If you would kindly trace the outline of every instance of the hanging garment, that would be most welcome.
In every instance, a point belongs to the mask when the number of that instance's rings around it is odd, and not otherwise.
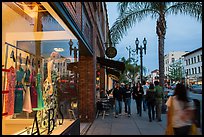
[[[23,86],[21,83],[20,85],[16,85],[15,90],[15,96],[14,109],[14,113],[21,113],[22,112],[23,104]]]
[[[30,81],[30,70],[28,68],[25,72],[25,77],[24,82],[25,82],[29,83]]]
[[[26,86],[26,92],[24,96],[23,107],[23,111],[25,111],[29,113],[33,112],[32,111],[31,99],[30,92],[30,86]]]
[[[52,60],[48,62],[47,65],[47,71],[48,75],[46,79],[43,84],[44,90],[44,92],[47,96],[47,94],[52,95],[53,93],[53,88],[51,74],[53,66],[53,60]]]
[[[35,78],[36,74],[35,70],[33,70],[30,76],[30,81],[31,83],[30,90],[31,102],[32,108],[37,108],[38,107],[37,104],[37,95],[36,84],[35,80],[36,82]]]
[[[15,87],[16,75],[16,71],[14,67],[12,66],[8,69],[11,71],[7,73],[7,83],[6,90],[10,91],[9,92],[8,94],[5,94],[5,112],[8,112],[8,115],[13,115],[14,113],[14,105],[15,91]]]
[[[16,74],[17,72],[16,77],[17,82],[22,82],[22,80],[24,76],[24,71],[22,67],[16,72]]]
[[[38,73],[37,76],[37,96],[38,94],[37,99],[37,108],[33,108],[33,110],[42,110],[44,108],[44,104],[42,95],[41,84],[41,80],[42,76],[41,78],[41,73]]]

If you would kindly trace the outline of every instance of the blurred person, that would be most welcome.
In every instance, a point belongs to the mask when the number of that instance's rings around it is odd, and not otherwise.
[[[100,93],[100,98],[106,98],[106,94],[103,88],[102,90],[101,88]]]
[[[149,122],[153,122],[151,121],[155,119],[155,105],[156,101],[155,96],[155,91],[153,83],[150,83],[149,89],[147,89],[146,98],[148,110]]]
[[[144,85],[142,86],[143,88],[144,93],[142,99],[143,109],[145,112],[147,107],[146,96],[146,91],[148,90],[148,86]]]
[[[114,88],[113,91],[113,97],[115,101],[115,118],[117,118],[120,113],[121,116],[122,106],[122,91],[120,87],[119,83],[116,83]]]
[[[190,135],[191,133],[191,126],[193,122],[195,106],[193,101],[188,99],[187,94],[187,93],[186,89],[184,85],[180,83],[178,83],[175,88],[173,96],[170,96],[166,103],[167,107],[168,107],[167,120],[167,124],[169,124],[169,122],[172,122],[173,132],[174,130],[174,135]],[[172,115],[169,112],[172,106],[173,106]],[[171,118],[172,121],[170,121],[170,116]],[[172,100],[172,105],[171,103]]]
[[[161,109],[162,105],[163,97],[164,96],[162,87],[160,86],[158,81],[155,81],[154,83],[155,85],[154,89],[155,87],[155,92],[156,106],[156,116],[157,122],[163,121],[161,119]]]

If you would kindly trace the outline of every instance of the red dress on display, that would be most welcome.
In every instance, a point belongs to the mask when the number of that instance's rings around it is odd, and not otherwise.
[[[14,107],[15,91],[15,87],[16,75],[16,71],[14,67],[12,66],[8,69],[10,70],[7,74],[7,83],[6,90],[10,91],[7,93],[9,94],[5,94],[5,112],[8,112],[8,115],[13,115],[14,113]]]
[[[37,104],[37,97],[36,82],[36,74],[35,70],[33,70],[30,76],[31,85],[30,86],[30,90],[31,102],[32,108],[37,108],[38,107]]]

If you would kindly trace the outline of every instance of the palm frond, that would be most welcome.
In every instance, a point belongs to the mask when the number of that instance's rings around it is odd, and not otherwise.
[[[119,41],[123,38],[123,36],[127,31],[130,28],[137,22],[139,22],[143,20],[144,18],[148,16],[150,12],[154,12],[152,10],[144,9],[139,11],[132,9],[127,10],[129,11],[124,12],[122,16],[119,16],[116,20],[116,21],[113,25],[110,30],[111,38],[112,42],[116,42],[115,43]]]
[[[201,21],[202,23],[202,3],[200,2],[174,2],[173,5],[172,5],[166,10],[166,14],[175,14],[175,15],[179,14],[188,15],[196,18],[198,20],[196,21]]]
[[[147,2],[119,2],[118,5],[118,9],[120,13],[118,17],[113,25],[110,30],[111,38],[112,42],[116,42],[120,41],[123,37],[124,34],[126,34],[127,30],[130,28],[138,22],[142,21],[144,19],[148,16],[152,17],[153,18],[157,18],[159,14],[157,13],[159,13],[157,9],[152,7],[157,3]]]

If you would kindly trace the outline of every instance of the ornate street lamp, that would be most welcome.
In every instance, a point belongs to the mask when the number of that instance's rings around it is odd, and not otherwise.
[[[73,48],[72,49],[73,43],[71,38],[69,42],[70,48],[70,56],[71,56]]]
[[[144,52],[146,55],[146,48],[147,42],[146,38],[144,38],[143,43],[144,47],[143,48],[141,44],[139,48],[139,41],[137,37],[135,41],[136,47],[136,52],[138,55],[138,50],[140,50],[140,59],[141,63],[139,64],[141,64],[140,68],[141,66],[140,70],[141,72],[140,73],[141,85],[143,81],[142,82],[143,78],[143,68],[142,59],[143,55],[142,57],[143,51],[144,48]]]

